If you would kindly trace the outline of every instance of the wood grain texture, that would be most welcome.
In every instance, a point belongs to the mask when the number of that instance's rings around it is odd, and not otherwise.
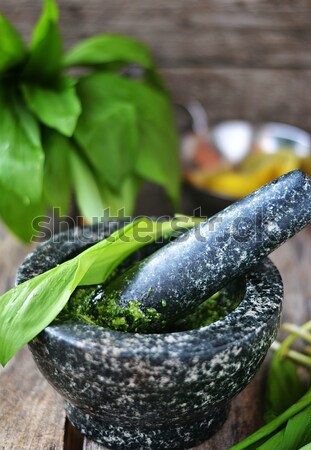
[[[185,104],[191,100],[197,99],[204,105],[211,123],[223,120],[234,119],[243,119],[255,122],[266,121],[284,122],[304,128],[311,133],[311,104],[308,99],[311,95],[311,70],[282,70],[260,69],[188,69],[167,69],[163,71],[166,80],[175,102]]]
[[[1,251],[0,256],[0,295],[5,292],[13,286],[15,281],[16,272],[18,267],[22,261],[29,252],[31,250],[31,246],[26,246],[22,244],[11,234],[7,230],[0,222],[0,247]]]
[[[284,285],[284,302],[282,318],[282,322],[291,322],[300,325],[311,318],[311,228],[311,224],[303,230],[276,251],[272,253],[271,258],[278,268],[282,276]]]
[[[23,348],[7,365],[4,369],[0,367],[0,450],[63,450],[65,415],[60,398],[44,379],[37,369],[27,348]],[[17,268],[31,248],[24,246],[5,230],[0,223],[0,294],[13,286]]]
[[[60,397],[55,392],[44,379],[37,369],[33,361],[27,348],[24,348],[4,369],[0,369],[0,450],[63,450],[64,436],[65,415]]]
[[[213,67],[217,66],[287,68],[311,68],[311,30],[309,25],[311,20],[311,4],[306,0],[292,2],[288,0],[283,1],[253,0],[249,1],[207,0],[160,0],[156,1],[146,0],[88,0],[59,0],[61,12],[61,24],[66,47],[73,45],[77,40],[95,33],[114,32],[128,34],[144,40],[152,49],[158,64],[163,67]],[[9,0],[1,0],[1,9],[5,15],[13,21],[24,36],[29,36],[31,28],[39,14],[41,4],[41,0],[20,0],[16,2]]]

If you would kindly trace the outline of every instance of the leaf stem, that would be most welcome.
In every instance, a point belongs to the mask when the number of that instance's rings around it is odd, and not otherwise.
[[[289,349],[285,349],[287,350],[283,350],[280,356],[285,357],[287,357],[293,361],[297,363],[307,367],[307,368],[311,368],[311,357],[297,351]],[[282,344],[277,341],[276,341],[272,344],[271,349],[275,351],[281,351],[282,347]]]
[[[311,343],[311,333],[306,330],[302,327],[300,327],[294,324],[289,323],[285,323],[282,325],[282,329],[287,332],[295,335],[298,337],[300,337],[306,341],[306,342]],[[311,330],[311,325],[310,328]]]
[[[292,334],[286,338],[281,344],[279,351],[280,351],[280,355],[286,355],[288,350],[288,349],[299,336],[296,335],[298,334]],[[311,321],[309,321],[300,327],[301,331],[301,332],[310,331],[311,329]]]
[[[239,443],[230,448],[230,450],[241,450],[246,449],[250,446],[254,444],[258,441],[268,436],[277,430],[293,416],[303,410],[307,407],[311,405],[311,390],[309,390],[299,401],[286,410],[286,411],[253,434]]]

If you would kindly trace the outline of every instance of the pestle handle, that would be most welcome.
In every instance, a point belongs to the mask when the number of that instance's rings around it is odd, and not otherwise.
[[[191,230],[185,233],[144,260],[138,263],[112,282],[106,289],[106,294],[113,293],[120,306],[127,306],[130,301],[139,300],[142,308],[154,308],[159,311],[167,322],[185,315],[233,279],[245,273],[271,252],[295,234],[311,221],[311,187],[310,178],[300,171],[295,170],[262,187]]]

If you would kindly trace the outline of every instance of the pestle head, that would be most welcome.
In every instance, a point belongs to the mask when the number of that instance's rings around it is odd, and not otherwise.
[[[186,315],[210,296],[226,285],[233,279],[246,273],[271,252],[299,231],[311,221],[311,180],[301,171],[295,170],[271,182],[217,214],[163,247],[145,259],[137,263],[105,287],[100,287],[94,294],[95,301],[113,298],[120,308],[128,307],[133,301],[139,302],[141,311],[157,310],[159,316],[147,322],[145,332],[165,330],[168,324]]]

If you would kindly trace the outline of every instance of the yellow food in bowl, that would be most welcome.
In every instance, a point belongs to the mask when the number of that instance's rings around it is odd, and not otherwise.
[[[188,178],[191,183],[197,187],[204,188],[216,194],[232,198],[240,198],[252,192],[272,180],[294,169],[299,168],[310,174],[311,174],[311,158],[299,158],[290,150],[285,149],[273,154],[254,153],[247,157],[238,169],[220,169],[216,171],[199,171],[188,174]]]

